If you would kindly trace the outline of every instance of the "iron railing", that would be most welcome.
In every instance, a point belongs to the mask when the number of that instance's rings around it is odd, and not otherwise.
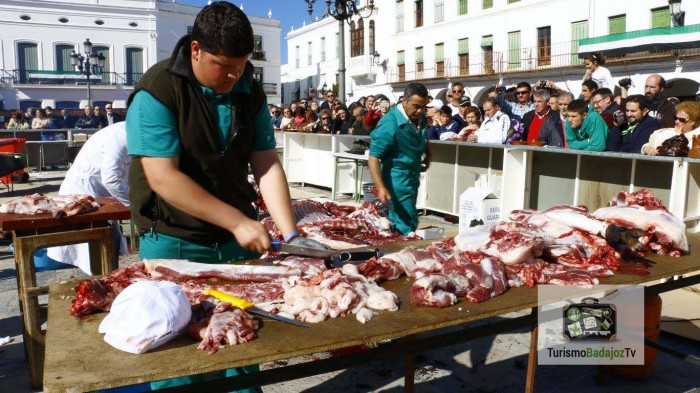
[[[492,62],[488,63],[484,61],[488,54],[484,51],[470,54],[469,61],[469,67],[460,69],[460,61],[459,56],[445,57],[443,61],[442,72],[438,71],[440,67],[434,62],[423,59],[423,70],[418,72],[416,63],[404,63],[403,68],[403,76],[398,65],[390,67],[389,76],[390,83],[437,78],[447,78],[463,76],[480,76],[538,70],[552,69],[583,65],[583,59],[579,58],[578,47],[578,40],[553,44],[546,48],[540,48],[534,47],[511,50],[492,52]],[[610,64],[655,58],[696,56],[700,55],[700,48],[653,51],[645,51],[607,56],[607,63]]]
[[[40,70],[8,70],[0,69],[0,83],[16,85],[79,85],[87,85],[87,76],[78,72],[66,71]],[[90,76],[90,84],[94,86],[105,85],[115,85],[132,86],[139,82],[144,73],[126,73],[105,72]]]

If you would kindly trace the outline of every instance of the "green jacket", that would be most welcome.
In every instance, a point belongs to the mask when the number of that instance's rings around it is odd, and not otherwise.
[[[566,124],[566,139],[570,149],[592,151],[605,151],[607,147],[608,127],[604,120],[596,111],[589,107],[587,115],[578,129],[573,129],[567,119]]]

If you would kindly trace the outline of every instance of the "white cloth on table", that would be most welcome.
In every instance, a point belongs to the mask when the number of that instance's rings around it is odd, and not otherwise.
[[[59,195],[86,194],[96,197],[113,197],[125,205],[129,206],[128,192],[129,194],[128,175],[130,160],[127,151],[125,122],[119,122],[105,128],[92,135],[81,148],[59,189]],[[90,269],[90,259],[88,243],[82,243],[73,245],[53,247],[47,249],[47,256],[52,259],[79,267],[82,271],[88,274],[95,274]],[[115,235],[119,232],[120,253],[127,255],[126,242],[120,232],[115,231]]]

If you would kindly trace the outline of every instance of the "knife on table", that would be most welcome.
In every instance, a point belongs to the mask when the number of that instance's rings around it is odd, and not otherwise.
[[[222,301],[231,303],[234,306],[246,311],[280,321],[302,327],[310,327],[309,325],[293,319],[288,318],[263,310],[246,300],[227,293],[212,289],[207,289],[204,293],[205,295],[212,296]]]

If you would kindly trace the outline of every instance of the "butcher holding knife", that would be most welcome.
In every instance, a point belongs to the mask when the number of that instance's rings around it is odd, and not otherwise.
[[[253,76],[253,67],[248,59],[254,48],[254,35],[249,20],[239,8],[228,2],[215,2],[203,8],[197,16],[191,34],[180,39],[170,59],[157,63],[144,74],[130,97],[127,118],[127,142],[132,161],[129,178],[131,186],[130,196],[132,217],[140,234],[140,257],[144,259],[163,258],[212,263],[256,258],[264,251],[271,249],[271,240],[267,231],[258,221],[253,205],[256,195],[247,178],[249,165],[272,217],[287,243],[311,248],[327,248],[318,242],[299,236],[291,206],[286,176],[276,154],[274,134],[266,97],[261,85]],[[189,382],[190,377],[162,382],[158,387],[178,385]],[[241,369],[230,369],[226,375],[233,375]]]

